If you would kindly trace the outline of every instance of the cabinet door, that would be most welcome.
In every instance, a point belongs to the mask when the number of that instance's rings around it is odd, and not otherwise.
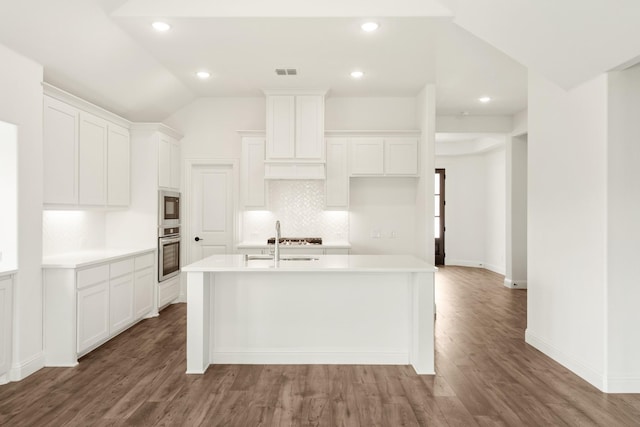
[[[180,293],[180,275],[179,275],[172,278],[162,282],[158,286],[158,306],[159,308],[163,307],[167,305],[178,298]]]
[[[109,317],[110,321],[109,332],[112,335],[120,331],[133,322],[134,318],[134,289],[133,274],[131,273],[110,280],[110,291]]]
[[[130,137],[127,129],[114,125],[110,124],[109,127],[107,151],[107,204],[110,206],[128,206],[130,195]]]
[[[418,165],[417,140],[414,138],[387,138],[385,141],[385,173],[388,175],[416,175],[418,172]]]
[[[153,268],[146,268],[135,273],[134,284],[135,292],[134,299],[135,303],[134,307],[136,320],[141,318],[148,314],[153,308],[154,273]]]
[[[242,172],[241,179],[242,196],[244,206],[250,208],[261,208],[265,207],[265,164],[264,160],[265,154],[265,142],[264,138],[250,137],[245,137],[242,141],[242,155],[241,168]]]
[[[351,142],[350,165],[352,176],[361,175],[382,175],[384,172],[384,140],[381,138],[354,138]]]
[[[77,323],[77,349],[78,353],[82,353],[93,346],[107,339],[109,335],[109,284],[106,280],[92,286],[81,289],[77,291],[77,310],[78,314]]]
[[[79,140],[78,160],[79,180],[78,184],[79,190],[79,204],[84,205],[105,205],[106,199],[105,183],[106,161],[105,157],[107,140],[107,121],[86,113],[80,113]]]
[[[12,321],[13,317],[12,312],[12,278],[0,278],[0,378],[8,372],[10,368],[10,362],[12,338]]]
[[[77,157],[78,131],[79,111],[74,108],[55,99],[45,96],[44,100],[43,121],[43,155],[45,160],[43,164],[44,192],[44,204],[77,204]]]
[[[172,189],[179,190],[180,186],[181,170],[181,160],[180,147],[178,141],[172,139],[170,146],[170,163],[171,167],[170,176],[170,186]]]
[[[295,158],[300,159],[305,159],[322,160],[324,155],[324,97],[320,95],[302,95],[295,98],[296,113],[295,128]]]
[[[347,208],[349,201],[349,187],[348,164],[348,142],[346,138],[326,138],[326,158],[325,205],[328,207],[336,207]]]
[[[267,159],[292,159],[295,155],[295,97],[288,95],[276,95],[272,96],[267,96],[267,133],[266,137],[267,151]]]
[[[171,188],[171,138],[160,133],[158,148],[158,186],[160,187]]]

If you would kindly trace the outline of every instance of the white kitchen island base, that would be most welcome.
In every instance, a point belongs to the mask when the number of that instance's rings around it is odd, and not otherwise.
[[[413,257],[336,255],[318,256],[312,261],[281,261],[279,267],[272,268],[273,261],[253,264],[240,255],[218,255],[183,268],[188,274],[187,307],[187,374],[203,374],[210,364],[411,364],[418,374],[434,374],[434,298],[433,267]]]

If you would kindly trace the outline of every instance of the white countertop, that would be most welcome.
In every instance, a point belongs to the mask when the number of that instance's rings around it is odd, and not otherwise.
[[[134,256],[156,250],[155,246],[150,248],[136,249],[107,249],[84,251],[75,252],[43,257],[42,268],[78,268],[100,263],[113,261],[122,258]]]
[[[10,269],[4,270],[0,267],[0,277],[8,276],[13,274],[17,273],[18,270],[17,269],[13,269],[9,270]]]
[[[351,244],[347,242],[323,242],[322,244],[300,245],[289,245],[281,244],[280,247],[290,249],[307,249],[311,248],[330,249],[351,249]],[[270,245],[263,242],[242,242],[237,245],[237,249],[264,249],[269,248],[275,245]]]
[[[182,268],[182,272],[384,272],[388,273],[399,272],[433,272],[437,270],[434,266],[410,255],[308,255],[315,260],[281,260],[278,267],[274,267],[274,262],[270,259],[258,259],[247,261],[245,255],[214,255]]]

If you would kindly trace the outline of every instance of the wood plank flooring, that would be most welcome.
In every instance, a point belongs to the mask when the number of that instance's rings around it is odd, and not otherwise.
[[[436,323],[436,376],[417,376],[410,366],[283,365],[214,365],[202,376],[185,375],[185,304],[174,305],[164,310],[159,318],[145,320],[83,358],[76,368],[46,368],[20,382],[0,386],[0,426],[343,426],[640,426],[640,395],[606,395],[523,342],[526,319],[526,291],[508,289],[502,286],[503,277],[481,269],[445,267],[436,274],[436,297],[438,312]]]

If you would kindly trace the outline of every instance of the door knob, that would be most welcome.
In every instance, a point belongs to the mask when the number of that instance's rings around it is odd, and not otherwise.
[[[203,240],[205,240],[200,238],[201,237],[196,236],[194,240],[197,242]]]

